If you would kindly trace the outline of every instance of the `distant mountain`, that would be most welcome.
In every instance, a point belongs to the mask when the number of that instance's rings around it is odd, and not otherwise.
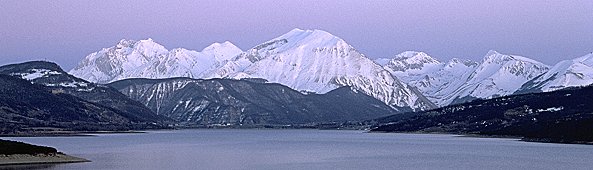
[[[258,78],[265,79],[272,83],[279,83],[301,92],[322,94],[341,87],[349,86],[375,98],[398,110],[426,110],[469,101],[476,99],[488,99],[523,92],[551,91],[568,87],[587,85],[593,83],[591,67],[587,56],[572,60],[563,61],[552,68],[537,61],[522,56],[501,54],[495,51],[489,51],[480,62],[456,59],[445,62],[440,61],[423,52],[407,51],[390,58],[381,58],[372,60],[362,54],[342,39],[322,30],[307,30],[295,29],[287,33],[244,51],[229,42],[216,43],[198,52],[180,48],[168,50],[151,39],[137,41],[129,40],[122,40],[116,45],[88,55],[78,66],[69,72],[74,75],[93,82],[106,83],[129,78],[160,78],[185,77],[202,79],[217,78]]]
[[[415,87],[431,101],[439,106],[446,106],[452,104],[461,103],[477,99],[486,99],[513,94],[526,82],[536,77],[550,69],[544,64],[524,57],[512,55],[506,55],[493,51],[488,52],[481,63],[469,61],[462,61],[458,59],[453,59],[447,63],[443,63],[431,57],[425,53],[408,51],[396,56],[383,66],[383,67],[405,83]]]
[[[409,108],[417,110],[433,108],[433,104],[412,88],[396,79],[374,62],[359,52],[340,38],[321,30],[306,30],[294,29],[286,34],[259,45],[239,55],[219,69],[217,77],[242,78],[246,77],[255,78],[262,78],[275,83],[279,83],[300,91],[306,91],[318,93],[326,93],[339,87],[350,86],[364,93],[374,97],[395,108],[402,110]]]
[[[588,87],[570,88],[551,92],[516,95],[484,100],[476,100],[466,103],[448,106],[433,110],[414,113],[401,114],[375,119],[381,125],[371,130],[381,132],[432,132],[466,134],[494,135],[499,136],[515,136],[524,137],[524,140],[551,142],[576,143],[593,143],[593,107],[590,103],[593,99],[593,85]]]
[[[262,78],[274,83],[279,83],[302,92],[326,93],[339,87],[350,86],[366,94],[374,97],[395,108],[403,111],[410,109],[418,110],[434,108],[433,104],[411,87],[399,81],[377,64],[357,51],[343,40],[324,31],[318,30],[305,30],[296,29],[244,52],[229,43],[225,43],[213,50],[207,48],[201,52],[193,52],[183,49],[168,51],[163,47],[150,40],[128,41],[123,40],[115,46],[101,50],[88,56],[74,69],[70,73],[90,81],[102,83],[129,78],[163,78],[174,77],[207,78]]]
[[[128,78],[162,78],[179,77],[202,78],[211,78],[212,72],[226,61],[243,51],[228,41],[223,43],[215,43],[203,49],[202,52],[198,52],[181,48],[177,48],[170,51],[161,45],[155,42],[151,39],[137,41],[124,39],[112,47],[106,48],[94,53],[90,54],[73,69],[68,73],[92,82],[101,83],[107,83]]]
[[[220,125],[224,126],[259,125],[273,124],[280,125],[350,121],[358,121],[398,113],[380,101],[375,99],[349,87],[342,87],[324,94],[305,94],[291,89],[283,85],[274,83],[265,83],[265,80],[257,79],[244,79],[240,80],[224,79],[210,79],[206,80],[185,78],[172,78],[168,79],[128,79],[114,82],[109,85],[117,89],[131,98],[145,104],[156,113],[169,117],[183,124],[194,125]]]
[[[593,53],[571,60],[565,60],[560,62],[543,74],[531,80],[523,85],[520,91],[521,93],[538,92],[547,92],[561,89],[569,87],[587,86],[593,84]]]
[[[45,121],[44,125],[52,126],[52,122],[56,126],[74,129],[87,128],[86,124],[95,129],[103,129],[100,124],[114,124],[123,128],[130,128],[139,127],[144,124],[162,126],[162,122],[169,119],[157,115],[140,103],[130,99],[116,90],[107,86],[91,83],[68,74],[60,68],[57,64],[43,61],[34,61],[17,64],[6,65],[0,67],[0,75],[4,75],[5,82],[4,90],[8,93],[5,93],[5,107],[22,109],[22,112],[10,109],[5,111],[15,114],[26,114],[34,111],[32,110],[45,110],[43,114],[56,114],[56,116],[64,116],[58,120],[64,122],[53,122],[54,118],[44,116],[39,118],[32,114],[26,119]],[[74,123],[68,121],[70,117],[77,118],[72,120]],[[7,118],[5,121],[11,122],[13,119]],[[21,97],[16,91],[24,93]],[[33,125],[21,122],[27,126],[33,126]],[[15,80],[20,78],[24,81]],[[81,122],[76,122],[79,118]],[[35,96],[36,92],[40,95]],[[76,124],[80,124],[79,128]]]

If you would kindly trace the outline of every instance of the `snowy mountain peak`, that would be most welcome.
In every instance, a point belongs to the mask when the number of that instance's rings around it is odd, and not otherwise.
[[[217,61],[224,61],[229,60],[244,51],[241,50],[241,49],[229,41],[226,41],[222,43],[214,43],[210,45],[202,50],[202,53],[212,55],[214,55]]]
[[[121,39],[116,45],[117,48],[132,47],[136,42],[135,40]]]
[[[466,67],[474,67],[478,65],[479,63],[469,60],[464,60],[456,58],[452,58],[447,64],[446,66],[449,67],[454,67],[459,64],[463,64]]]
[[[501,64],[510,61],[518,61],[530,63],[538,65],[542,65],[544,66],[546,65],[542,63],[529,58],[524,57],[515,55],[510,55],[502,54],[496,51],[492,50],[490,50],[485,56],[483,60],[483,63],[494,63]]]
[[[237,50],[241,51],[241,49],[229,41],[224,41],[226,42],[220,43],[216,42],[206,47],[202,50],[202,52],[207,51],[219,49],[228,49]]]
[[[318,38],[326,37],[331,38],[338,38],[327,31],[315,29],[311,30],[305,30],[297,28],[294,29],[278,37],[277,39],[301,39],[311,35]]]
[[[482,64],[483,63],[501,63],[515,59],[514,58],[514,57],[509,55],[505,55],[493,50],[491,50],[484,56]]]
[[[273,83],[279,83],[290,87],[296,90],[320,93],[325,93],[342,86],[349,86],[378,99],[391,106],[398,108],[427,109],[433,107],[432,103],[425,99],[418,93],[399,81],[377,64],[357,51],[342,39],[322,30],[307,30],[295,29],[289,32],[246,51],[225,64],[216,71],[217,76],[233,78],[261,78]]]
[[[486,55],[487,56],[499,55],[502,53],[497,52],[499,51],[493,50],[489,50]]]
[[[405,51],[395,56],[393,61],[398,60],[398,61],[402,61],[408,63],[414,63],[418,64],[423,63],[433,63],[437,64],[440,63],[440,62],[427,54],[423,52],[409,51]]]
[[[298,29],[294,29],[287,33],[266,43],[261,45],[268,44],[271,42],[283,42],[283,46],[288,47],[300,46],[307,45],[305,46],[319,47],[317,48],[324,47],[330,47],[334,46],[340,42],[345,43],[342,39],[327,32],[322,30],[303,30],[296,28]]]
[[[397,55],[390,61],[385,66],[386,69],[392,72],[407,72],[411,74],[418,74],[429,71],[433,71],[439,67],[440,67],[441,63],[427,54],[423,52],[410,51],[406,51]],[[419,71],[412,71],[417,70]]]
[[[424,57],[428,56],[427,54],[423,52],[413,51],[405,51],[401,53],[396,55],[394,58],[395,59],[401,60],[406,59],[418,57]]]
[[[569,87],[584,86],[593,84],[593,52],[584,56],[575,59],[562,61],[553,66],[553,67],[543,74],[524,84],[521,88],[521,93],[528,92],[545,92],[557,90]]]
[[[587,63],[591,65],[592,67],[593,65],[593,52],[591,53],[590,53],[584,56],[574,59],[574,61],[580,62],[583,63]]]

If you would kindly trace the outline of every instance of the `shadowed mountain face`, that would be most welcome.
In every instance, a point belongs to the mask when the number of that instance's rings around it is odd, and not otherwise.
[[[94,103],[115,109],[120,114],[133,121],[139,122],[144,121],[159,121],[163,120],[163,117],[158,116],[153,112],[140,103],[130,99],[116,90],[104,85],[92,83],[73,76],[62,70],[57,64],[48,62],[36,61],[18,64],[8,65],[0,67],[0,74],[12,75],[26,79],[33,83],[42,85],[51,90],[68,94],[75,96]]]
[[[130,99],[116,90],[107,86],[91,83],[68,74],[54,63],[38,61],[8,65],[0,67],[0,75],[2,75],[2,109],[4,121],[19,127],[57,127],[82,130],[101,130],[128,129],[145,126],[142,124],[158,124],[169,119],[157,115],[140,103]],[[115,127],[103,126],[112,123]]]
[[[578,88],[570,88],[558,91],[510,96],[486,100],[478,100],[467,103],[449,106],[429,111],[385,117],[375,120],[382,124],[372,131],[393,132],[435,132],[513,136],[525,137],[526,140],[533,140],[554,142],[580,143],[593,141],[593,106],[591,102],[593,98],[593,86]]]
[[[114,129],[120,129],[130,121],[113,110],[64,93],[53,93],[42,85],[32,84],[28,81],[11,76],[5,75],[0,75],[0,117],[2,124],[2,133],[7,133],[23,131],[23,128],[38,127],[51,127],[64,128],[76,130],[84,130],[107,129],[109,125]]]
[[[158,114],[167,116],[175,120],[189,124],[200,125],[211,125],[215,124],[226,125],[290,124],[361,120],[370,119],[396,113],[393,109],[376,99],[345,87],[336,89],[325,94],[304,94],[279,84],[271,83],[265,83],[265,80],[249,79],[238,80],[224,79],[211,79],[207,80],[184,78],[173,78],[169,79],[127,79],[108,84],[131,98],[141,102]]]

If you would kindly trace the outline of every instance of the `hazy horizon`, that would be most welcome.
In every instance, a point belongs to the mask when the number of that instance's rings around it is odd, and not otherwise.
[[[590,11],[593,7],[593,1],[523,1],[519,2],[508,0],[492,2],[488,1],[333,1],[235,1],[231,0],[219,1],[114,1],[25,1],[0,1],[0,37],[4,39],[0,43],[0,65],[33,60],[44,60],[55,61],[67,70],[72,68],[87,55],[103,48],[114,46],[120,39],[132,39],[137,40],[151,38],[168,49],[185,48],[198,51],[215,42],[229,41],[245,50],[283,34],[295,28],[324,30],[341,38],[370,58],[387,58],[408,50],[425,52],[442,61],[458,58],[480,61],[489,50],[528,57],[550,65],[562,60],[576,58],[593,52],[593,18]]]

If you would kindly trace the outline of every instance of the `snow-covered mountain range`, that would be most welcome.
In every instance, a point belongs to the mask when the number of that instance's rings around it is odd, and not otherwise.
[[[262,78],[274,83],[279,83],[302,92],[324,93],[343,86],[350,86],[380,100],[393,107],[402,110],[435,108],[432,103],[424,98],[422,94],[398,80],[380,66],[356,50],[343,40],[322,30],[305,30],[295,29],[287,33],[243,52],[229,42],[218,45],[212,51],[207,48],[201,52],[182,49],[176,49],[169,51],[150,39],[138,41],[121,40],[117,45],[89,55],[75,68],[70,73],[90,81],[105,83],[128,78],[153,78],[176,77],[207,78]]]
[[[565,60],[560,62],[555,65],[548,71],[524,84],[521,89],[522,91],[541,92],[547,92],[561,89],[569,87],[585,86],[588,85],[593,84],[593,53],[571,60]]]
[[[214,78],[261,78],[273,83],[279,83],[304,93],[325,93],[343,86],[348,86],[374,97],[399,110],[424,110],[479,98],[490,98],[513,94],[519,90],[534,89],[541,91],[549,91],[565,87],[587,85],[593,83],[592,54],[577,59],[564,61],[552,67],[528,58],[514,55],[506,55],[493,51],[488,52],[481,62],[457,59],[453,59],[447,62],[442,62],[422,52],[407,51],[392,58],[381,58],[372,60],[359,52],[342,39],[322,30],[307,30],[295,29],[285,34],[244,51],[229,42],[215,43],[199,52],[180,48],[168,50],[151,39],[137,41],[122,40],[116,45],[88,55],[78,66],[69,72],[74,75],[93,82],[106,83],[129,78],[155,78],[186,77],[203,79]]]
[[[137,41],[129,40],[122,40],[113,47],[105,48],[89,55],[75,68],[69,72],[72,74],[90,81],[100,83],[106,83],[128,78],[160,78],[179,77],[202,78],[210,78],[211,72],[220,67],[227,60],[242,52],[240,49],[228,41],[223,43],[215,43],[207,47],[200,52],[179,48],[174,49],[169,51],[164,47],[150,39]]]
[[[460,103],[478,98],[485,99],[513,94],[526,82],[547,71],[549,67],[539,62],[524,57],[512,55],[506,55],[493,51],[488,52],[481,63],[470,61],[463,61],[459,59],[453,59],[446,63],[441,62],[422,52],[415,52],[409,51],[397,55],[384,65],[384,68],[389,71],[396,77],[405,82],[417,88],[421,92],[430,100],[439,106],[444,106],[456,103]]]

